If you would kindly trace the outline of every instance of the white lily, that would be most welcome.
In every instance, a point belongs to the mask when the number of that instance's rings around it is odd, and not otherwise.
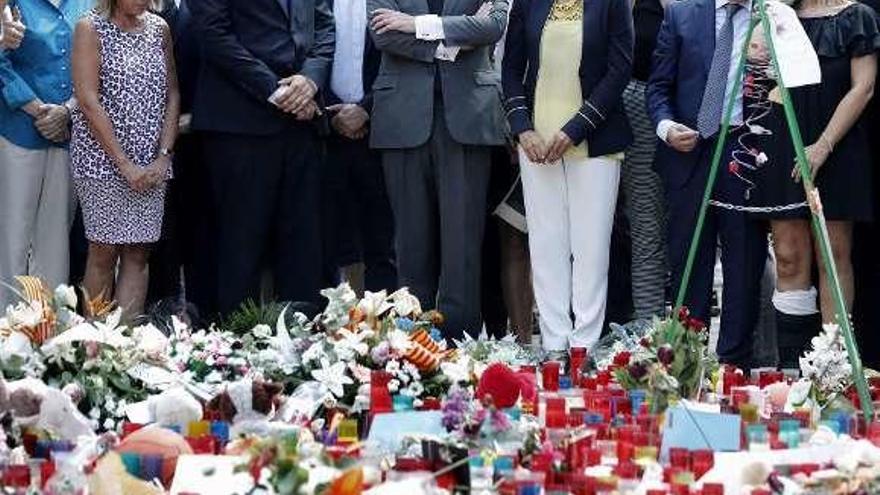
[[[280,358],[282,366],[286,365],[298,367],[302,362],[298,353],[297,353],[286,324],[286,315],[287,307],[285,307],[280,314],[276,323],[276,336],[271,339],[272,348],[277,352]]]
[[[14,306],[7,307],[6,314],[6,318],[10,326],[15,329],[22,328],[32,328],[37,326],[43,322],[44,316],[42,303],[38,301],[33,301],[29,303],[20,302]]]
[[[403,355],[409,350],[412,345],[412,342],[409,338],[409,334],[401,330],[394,329],[389,331],[386,335],[386,338],[390,346],[395,353],[399,355]]]
[[[467,355],[462,355],[457,360],[442,362],[440,366],[441,368],[441,372],[453,383],[469,382],[471,378],[471,358]]]
[[[311,371],[311,376],[320,383],[327,387],[335,397],[342,397],[344,394],[344,386],[353,384],[353,380],[346,374],[346,363],[341,360],[331,365],[328,359],[321,359],[322,368]]]
[[[393,307],[388,300],[387,292],[383,290],[378,292],[365,291],[364,297],[357,305],[358,309],[363,312],[367,320],[377,318]]]
[[[100,321],[82,323],[64,332],[45,343],[43,349],[50,349],[56,345],[70,344],[75,342],[90,341],[108,345],[115,348],[127,347],[132,345],[132,339],[122,334],[123,327],[118,326],[121,319],[122,309],[117,309],[107,317],[106,322],[98,322]]]
[[[77,297],[75,289],[71,286],[62,284],[56,288],[53,295],[56,302],[59,306],[65,307],[71,309],[75,309],[77,305]]]
[[[345,328],[341,328],[335,333],[338,338],[334,343],[335,350],[342,360],[350,360],[356,356],[363,356],[369,351],[369,347],[365,340],[373,335],[373,331],[365,330],[354,332]]]
[[[409,292],[408,288],[404,287],[391,294],[390,298],[394,305],[394,309],[396,314],[403,317],[420,315],[422,311],[418,298],[413,295]]]

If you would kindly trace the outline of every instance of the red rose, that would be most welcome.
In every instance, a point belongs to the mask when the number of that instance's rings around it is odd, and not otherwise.
[[[688,318],[686,325],[690,330],[697,332],[701,332],[706,329],[706,325],[703,321],[696,318]]]
[[[678,320],[683,323],[687,321],[689,319],[690,315],[688,308],[684,306],[683,306],[679,308],[677,316],[678,316]]]
[[[675,353],[672,347],[668,345],[665,345],[657,350],[657,355],[658,359],[664,366],[668,366],[674,361],[675,357]]]
[[[623,367],[628,366],[631,358],[631,353],[627,351],[621,351],[615,356],[612,363],[618,367]]]

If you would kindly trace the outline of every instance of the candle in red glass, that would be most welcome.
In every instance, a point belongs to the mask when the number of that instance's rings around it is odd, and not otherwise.
[[[207,435],[199,437],[186,437],[187,442],[195,454],[202,455],[212,455],[216,453],[217,449],[217,440],[214,436]]]
[[[566,428],[566,415],[564,412],[554,411],[548,410],[546,414],[545,420],[545,424],[546,428]]]
[[[670,448],[669,451],[670,465],[673,467],[685,470],[688,470],[690,466],[690,453],[688,449],[682,448]]]
[[[553,411],[554,412],[559,412],[565,415],[566,409],[566,402],[565,398],[559,397],[548,397],[546,400],[546,408],[547,412]]]
[[[393,406],[391,396],[387,386],[392,378],[391,373],[376,370],[371,372],[370,395],[370,412],[373,414],[393,412]]]
[[[634,456],[634,447],[631,442],[619,441],[617,444],[617,455],[618,463],[622,463],[631,462]]]
[[[763,371],[759,373],[759,387],[763,389],[767,386],[772,384],[784,381],[785,377],[783,372],[779,371]]]
[[[719,483],[704,483],[702,491],[702,495],[724,495],[724,485]]]
[[[680,484],[673,484],[671,487],[671,495],[690,495],[690,490],[688,485]]]
[[[623,479],[636,479],[638,476],[638,466],[630,461],[621,461],[620,459],[618,464],[614,470],[614,474]]]
[[[559,379],[561,368],[561,362],[552,361],[543,364],[541,369],[543,390],[554,392],[559,390]]]
[[[611,381],[612,375],[611,371],[607,370],[602,370],[597,373],[597,384],[604,387],[608,385]]]
[[[772,495],[772,492],[768,489],[758,488],[756,488],[752,490],[751,495]]]
[[[568,413],[567,417],[568,421],[568,426],[575,428],[584,425],[584,415],[585,413],[581,410],[573,410]]]
[[[651,435],[644,431],[638,431],[634,434],[633,441],[634,445],[641,447],[652,445],[651,440]]]
[[[582,376],[581,379],[580,386],[585,390],[596,390],[598,384],[596,377],[590,376]]]
[[[697,479],[698,479],[714,467],[714,452],[711,450],[704,449],[700,450],[696,450],[691,453],[691,458],[692,468]]]
[[[29,488],[31,481],[31,472],[28,465],[11,465],[6,467],[1,480],[0,481],[0,486],[3,486],[11,488]]]
[[[633,443],[635,435],[637,431],[637,427],[633,425],[625,425],[617,428],[617,435],[618,441],[623,442],[628,442]]]
[[[743,374],[735,369],[726,368],[722,375],[723,385],[723,395],[728,396],[730,395],[732,387],[743,385],[745,378]]]
[[[668,491],[664,489],[650,489],[646,491],[646,495],[668,495]]]
[[[587,359],[587,349],[583,347],[572,347],[570,350],[570,372],[572,384],[575,387],[580,386],[582,371],[582,369]]]

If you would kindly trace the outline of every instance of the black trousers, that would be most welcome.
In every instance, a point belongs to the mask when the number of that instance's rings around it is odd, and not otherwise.
[[[321,166],[316,132],[309,124],[292,124],[282,132],[269,136],[253,136],[206,132],[203,138],[205,159],[209,169],[216,226],[216,300],[221,314],[229,314],[247,299],[259,300],[261,276],[264,268],[272,268],[276,293],[279,300],[311,303],[320,306],[320,290],[322,282],[321,183]]]
[[[480,285],[481,281],[482,244],[486,214],[486,197],[491,168],[491,147],[463,145],[452,139],[446,126],[444,112],[436,104],[432,136],[427,143],[417,148],[383,151],[383,166],[395,220],[396,240],[400,285],[409,287],[421,302],[423,309],[437,309],[445,315],[444,335],[449,338],[461,338],[465,331],[475,336],[482,329]]]
[[[325,264],[332,282],[336,283],[338,268],[362,261],[365,266],[365,289],[374,292],[384,290],[393,291],[397,286],[397,270],[395,265],[393,216],[384,181],[380,153],[369,149],[368,139],[352,140],[333,133],[328,139],[324,171],[325,195],[324,200]]]

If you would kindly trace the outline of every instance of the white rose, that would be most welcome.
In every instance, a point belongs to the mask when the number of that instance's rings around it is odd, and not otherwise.
[[[10,325],[14,328],[33,328],[40,324],[43,320],[43,309],[41,303],[34,301],[29,304],[24,303],[20,303],[13,307],[7,308],[7,316]]]
[[[70,286],[61,284],[55,289],[54,298],[58,305],[72,309],[75,309],[77,305],[77,297],[75,289]]]
[[[272,333],[271,327],[265,324],[258,324],[252,329],[252,333],[255,338],[261,339],[265,339],[271,337]]]

